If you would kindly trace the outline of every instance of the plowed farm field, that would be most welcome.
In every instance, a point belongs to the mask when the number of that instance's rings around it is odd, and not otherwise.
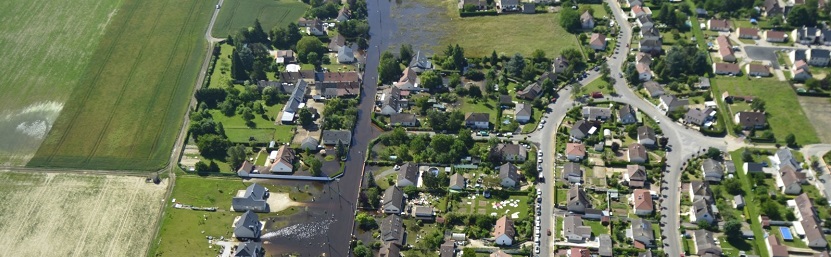
[[[143,177],[68,174],[64,173],[28,173],[0,172],[0,242],[1,256],[58,256],[62,257],[81,256],[144,256],[155,231],[166,186],[164,181],[160,184],[146,183]]]

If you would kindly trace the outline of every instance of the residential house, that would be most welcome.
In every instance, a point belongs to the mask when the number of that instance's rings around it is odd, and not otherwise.
[[[576,215],[571,216],[566,216],[563,221],[563,235],[569,242],[576,243],[582,243],[590,239],[592,234],[590,226],[584,225],[581,217]]]
[[[729,20],[723,19],[709,19],[707,23],[708,29],[714,31],[730,32],[731,28]]]
[[[587,30],[591,30],[594,28],[595,24],[592,14],[588,11],[586,11],[580,16],[580,20],[582,29]]]
[[[394,113],[390,115],[390,125],[394,126],[411,127],[415,127],[419,126],[419,122],[415,114],[405,113]]]
[[[715,74],[720,75],[736,75],[736,76],[741,74],[741,70],[738,64],[732,63],[713,63],[713,70]]]
[[[401,250],[399,246],[395,244],[387,242],[387,243],[382,244],[381,248],[379,250],[379,257],[401,257],[401,253],[400,252]]]
[[[330,43],[328,44],[328,48],[330,52],[338,52],[341,46],[342,47],[346,45],[346,41],[345,37],[340,34],[337,34],[337,35],[333,37],[330,39]]]
[[[290,50],[276,50],[275,53],[275,63],[281,64],[285,64],[296,63],[296,54],[294,51]]]
[[[440,257],[455,257],[456,253],[456,245],[454,240],[446,240],[440,247]]]
[[[657,142],[657,138],[655,132],[651,127],[645,126],[641,126],[637,128],[637,137],[638,143],[644,145],[648,147],[653,147],[655,146]]]
[[[527,160],[527,150],[522,146],[518,144],[512,144],[500,143],[495,146],[491,149],[491,153],[503,161],[512,162],[519,162]]]
[[[722,256],[722,251],[718,244],[716,244],[713,234],[711,232],[704,230],[695,230],[692,234],[693,238],[695,251],[691,251],[695,254],[699,256]]]
[[[499,172],[498,176],[500,180],[501,187],[509,188],[516,187],[520,180],[520,175],[516,166],[511,163],[505,163],[499,167]]]
[[[414,205],[412,208],[411,212],[411,216],[416,219],[423,220],[433,220],[435,215],[435,212],[432,206],[428,205]]]
[[[704,176],[704,181],[718,182],[722,180],[724,173],[724,168],[720,162],[710,158],[706,158],[702,163],[702,169]]]
[[[542,95],[542,88],[540,84],[535,82],[521,90],[517,92],[517,98],[528,100],[533,100]]]
[[[772,234],[767,237],[767,242],[766,247],[771,257],[786,257],[790,256],[788,252],[788,247],[784,245],[781,244],[775,234]]]
[[[424,90],[421,88],[419,88],[419,79],[417,74],[412,68],[408,67],[403,71],[402,76],[398,81],[393,83],[394,86],[402,90],[417,90],[415,91]]]
[[[456,190],[463,190],[466,186],[466,181],[464,177],[461,173],[456,173],[450,177],[450,180],[449,189]]]
[[[340,47],[338,51],[337,52],[337,62],[341,64],[347,64],[354,63],[356,60],[352,47],[348,46],[349,45],[345,45],[341,47]]]
[[[813,200],[809,198],[807,194],[803,193],[795,198],[794,201],[797,208],[795,210],[795,215],[800,223],[794,223],[794,225],[800,224],[805,233],[803,240],[810,248],[821,248],[823,249],[827,247],[827,241],[826,241],[822,231],[821,221],[817,213],[817,209],[814,206]]]
[[[643,87],[652,98],[659,97],[665,94],[664,87],[656,82],[652,81],[648,81],[643,83]]]
[[[582,140],[586,137],[595,133],[601,127],[601,123],[598,121],[593,121],[579,120],[571,127],[570,134],[571,140],[578,141]]]
[[[824,67],[828,65],[831,60],[831,51],[824,49],[811,48],[807,53],[808,62],[810,65]]]
[[[286,145],[281,145],[277,151],[272,151],[273,159],[273,163],[270,168],[271,173],[291,173],[293,170],[293,165],[296,156],[294,151]]]
[[[726,36],[722,35],[721,35],[717,37],[716,41],[718,45],[718,50],[721,60],[727,62],[735,62],[736,58],[733,52],[733,47],[729,40]]]
[[[643,6],[636,6],[631,8],[630,13],[630,17],[633,18],[637,18],[643,16],[651,16],[652,12],[649,7]]]
[[[766,30],[768,31],[765,31],[765,37],[767,42],[771,42],[782,43],[786,42],[788,38],[788,36],[786,32],[770,30]]]
[[[688,104],[688,99],[680,99],[672,95],[662,95],[659,99],[660,103],[659,104],[659,108],[666,112],[671,112],[687,106]]]
[[[736,209],[742,209],[746,204],[744,198],[741,196],[743,195],[735,195],[733,201],[733,207]]]
[[[305,102],[305,94],[308,84],[305,80],[298,79],[292,92],[287,102],[283,108],[281,114],[281,123],[285,124],[289,124],[293,123],[295,115],[299,109],[299,105]]]
[[[661,40],[652,38],[645,38],[639,41],[639,51],[642,52],[653,54],[658,54],[662,52],[662,44]]]
[[[639,0],[626,0],[627,4],[630,8],[632,8],[636,6],[643,6],[643,1]]]
[[[465,126],[470,128],[487,130],[490,126],[489,119],[489,113],[468,113],[465,118]]]
[[[796,49],[794,50],[789,52],[788,54],[789,60],[790,58],[791,63],[795,64],[796,62],[801,60],[806,62],[806,64],[809,60],[807,57],[807,50],[803,49]]]
[[[513,240],[516,233],[514,226],[514,222],[506,216],[503,216],[497,220],[492,234],[494,238],[494,244],[499,245],[508,246],[513,244]]]
[[[636,21],[637,26],[643,28],[641,29],[648,27],[654,27],[654,23],[653,19],[649,16],[643,15],[645,16],[641,16],[637,17],[635,23]]]
[[[651,26],[649,27],[643,27],[640,32],[639,32],[642,39],[647,39],[660,41],[662,37],[659,30],[656,28]],[[638,60],[636,57],[636,61],[639,62]]]
[[[803,82],[811,78],[812,78],[812,74],[810,73],[809,68],[807,64],[804,60],[796,60],[798,61],[794,62],[792,67],[791,68],[792,75],[794,80],[799,82]]]
[[[567,143],[566,150],[566,155],[567,159],[574,162],[578,162],[582,160],[586,155],[586,149],[584,145],[579,143]]]
[[[233,257],[260,257],[264,256],[264,250],[261,242],[247,241],[240,243],[236,248],[233,254]]]
[[[696,86],[700,89],[709,89],[710,87],[710,82],[709,78],[705,77],[699,77],[699,82]]]
[[[763,129],[767,126],[766,117],[764,112],[755,112],[743,111],[735,114],[734,118],[734,122],[738,125],[745,130],[749,130],[753,128],[758,129]]]
[[[646,168],[641,165],[635,165],[629,164],[631,165],[627,165],[627,172],[623,174],[623,178],[630,188],[643,188],[647,181],[647,175]]]
[[[767,17],[772,17],[776,16],[784,14],[783,13],[783,9],[780,5],[778,0],[765,0],[764,4],[762,14]]]
[[[533,110],[530,104],[521,103],[516,106],[515,111],[515,117],[516,121],[522,124],[528,123],[531,119],[533,114]]]
[[[691,207],[689,216],[692,223],[696,223],[700,221],[705,221],[708,223],[712,223],[715,221],[715,217],[712,212],[711,205],[707,200],[702,198],[693,202]]]
[[[585,192],[577,185],[572,185],[567,194],[567,204],[566,206],[568,211],[581,214],[585,213],[587,209],[591,209],[592,205],[587,196]]]
[[[236,219],[233,224],[233,236],[238,239],[244,241],[248,239],[256,240],[260,238],[263,224],[258,220],[258,215],[249,210],[243,214]]]
[[[588,106],[584,106],[582,109],[582,117],[587,120],[592,121],[603,121],[608,120],[611,116],[611,109],[602,107]]]
[[[349,9],[348,9],[346,5],[342,6],[338,13],[338,15],[335,20],[338,22],[345,22],[351,17],[351,13]]]
[[[642,218],[636,218],[631,220],[631,224],[632,238],[636,247],[642,249],[655,247],[655,237],[651,222]]]
[[[332,146],[336,146],[339,142],[348,147],[351,143],[352,132],[348,130],[324,130],[322,133],[322,141],[323,145]]]
[[[400,112],[402,106],[400,102],[401,96],[401,90],[396,87],[391,87],[381,91],[381,94],[379,94],[377,99],[380,109],[379,113],[388,116]]]
[[[582,183],[583,173],[583,172],[579,163],[567,162],[569,163],[564,164],[563,170],[562,172],[563,180],[564,180],[570,183]]]
[[[695,9],[695,12],[698,17],[703,17],[701,18],[708,17],[708,11],[705,9],[700,7]]]
[[[304,150],[314,151],[318,150],[319,146],[319,141],[313,137],[309,136],[310,137],[307,137],[301,141],[301,144],[299,149]]]
[[[633,193],[630,197],[630,202],[632,205],[635,214],[640,216],[649,215],[654,212],[654,208],[651,194],[649,190],[645,189],[635,189]]]
[[[637,108],[627,104],[623,104],[621,108],[618,111],[618,115],[617,115],[619,123],[626,125],[636,123],[638,122],[637,117]]]
[[[531,2],[526,2],[522,3],[522,13],[527,14],[532,14],[536,13],[535,6],[536,6],[535,3]]]
[[[256,183],[253,183],[247,187],[243,194],[235,196],[232,200],[232,210],[239,212],[247,211],[262,212],[268,212],[267,202],[266,200],[269,195],[268,189]]]
[[[473,6],[478,10],[483,10],[487,9],[487,2],[484,0],[460,0],[458,5],[458,9],[464,9],[464,6],[468,5],[472,5]]]
[[[503,94],[498,97],[499,100],[498,100],[500,107],[500,108],[504,108],[506,109],[515,106],[515,105],[511,96],[506,94]]]
[[[315,85],[315,86],[319,92],[324,92],[320,95],[325,98],[346,97],[352,97],[357,96],[360,92],[361,85],[360,82],[360,73],[353,71],[349,72],[326,72],[318,73],[319,81]]]
[[[557,56],[553,61],[552,65],[552,69],[553,73],[558,74],[564,73],[569,66],[569,65],[568,61],[563,57],[561,56]]]
[[[566,256],[573,257],[590,257],[593,255],[592,254],[591,250],[581,247],[571,247],[570,249],[566,250]]]
[[[684,122],[688,124],[692,124],[698,126],[702,126],[708,121],[712,120],[714,113],[715,115],[715,110],[708,108],[704,110],[697,108],[689,109],[687,113],[685,114],[684,118]]]
[[[306,28],[306,33],[310,35],[319,36],[326,35],[326,31],[324,27],[324,22],[316,18],[310,22]]]
[[[598,252],[598,254],[602,257],[612,257],[613,255],[613,245],[611,237],[609,234],[602,234],[598,236],[599,243]]]
[[[519,1],[517,0],[497,0],[499,8],[501,8],[503,12],[519,11]]]
[[[400,214],[404,209],[404,194],[402,190],[397,186],[389,186],[385,191],[382,200],[382,209],[384,213],[391,214]]]
[[[642,63],[648,65],[648,66],[652,64],[652,58],[651,54],[648,53],[638,52],[636,55],[635,59],[636,63]]]
[[[803,26],[804,27],[793,29],[791,38],[792,36],[794,42],[805,45],[809,45],[819,43],[819,39],[821,38],[821,32],[820,28]]]
[[[604,51],[606,48],[606,36],[603,34],[597,33],[593,33],[590,38],[589,44],[591,48],[597,51]]]
[[[650,81],[652,77],[652,73],[651,69],[648,64],[640,63],[636,63],[636,68],[638,75],[640,81]]]
[[[420,49],[416,53],[411,61],[409,65],[410,68],[417,73],[421,73],[428,70],[432,70],[434,68],[432,62],[428,59],[426,55],[421,53]]]
[[[790,195],[797,195],[801,193],[802,189],[801,187],[804,182],[805,174],[803,173],[798,173],[792,168],[786,165],[782,172],[777,172],[778,177],[777,181],[777,185],[783,193]]]
[[[397,215],[388,215],[381,220],[379,226],[381,242],[393,244],[399,246],[403,246],[405,243],[404,239],[406,231],[405,230],[402,218]]]
[[[708,182],[700,181],[691,181],[689,185],[689,193],[690,201],[693,202],[698,200],[703,199],[710,203],[713,203],[713,195],[712,191],[709,186]]]
[[[637,163],[643,163],[647,162],[648,158],[648,154],[647,153],[646,148],[644,145],[636,143],[632,143],[628,148],[627,158],[628,162]]]
[[[750,173],[760,173],[764,172],[763,170],[764,166],[760,163],[747,162],[743,164],[743,169],[745,172],[745,174]]]
[[[759,39],[758,29],[752,28],[748,28],[744,27],[738,29],[739,38],[746,39],[751,39],[755,40]]]
[[[414,186],[418,185],[419,173],[418,165],[414,163],[408,162],[399,166],[398,175],[396,185],[399,187]]]
[[[747,65],[747,75],[752,76],[765,77],[770,76],[770,69],[771,68],[766,65],[752,63]]]
[[[789,148],[785,147],[778,149],[774,155],[774,160],[773,165],[781,170],[786,167],[790,167],[796,171],[802,170],[802,167],[797,159],[793,155]]]

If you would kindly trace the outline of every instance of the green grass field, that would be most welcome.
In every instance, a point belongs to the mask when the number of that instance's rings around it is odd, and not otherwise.
[[[256,19],[259,19],[263,27],[266,31],[270,31],[273,27],[278,26],[282,27],[286,26],[291,22],[296,22],[305,12],[310,7],[300,1],[286,0],[226,0],[221,8],[215,25],[212,31],[213,37],[223,38],[236,31],[242,28],[251,27]]]
[[[28,166],[70,167],[106,169],[152,170],[164,167],[182,122],[204,54],[207,48],[203,35],[214,7],[211,2],[194,0],[125,0],[118,12],[112,19],[100,44],[58,119]]]
[[[558,23],[559,15],[554,13],[545,13],[547,14],[486,16],[459,18],[458,14],[449,22],[436,26],[443,26],[449,31],[435,50],[440,53],[448,44],[458,44],[465,49],[465,55],[473,57],[489,56],[492,51],[509,56],[518,53],[529,57],[534,50],[541,49],[545,51],[548,57],[552,57],[559,55],[560,51],[567,48],[579,49],[579,42],[575,36],[566,32]],[[454,6],[457,1],[453,1]]]
[[[757,97],[764,100],[766,104],[767,117],[769,125],[772,129],[777,141],[784,143],[786,136],[790,133],[794,134],[798,143],[802,145],[806,144],[819,143],[819,139],[814,128],[807,118],[804,112],[798,102],[796,94],[787,83],[778,81],[774,78],[752,79],[749,80],[745,77],[718,77],[714,86],[717,92],[713,94],[720,96],[724,91],[728,91],[730,95],[745,96],[749,95]]]
[[[54,122],[86,68],[106,28],[111,22],[110,16],[115,15],[122,1],[116,0],[85,0],[73,1],[23,0],[8,0],[0,2],[0,35],[4,35],[0,41],[0,76],[0,129],[0,164],[23,165],[34,155],[48,130],[48,126],[42,129],[21,129],[20,124],[31,124],[36,121],[46,121],[48,125]]]

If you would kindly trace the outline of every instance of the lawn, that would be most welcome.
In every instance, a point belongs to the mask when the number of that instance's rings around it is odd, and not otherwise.
[[[743,77],[716,77],[717,84],[713,85],[716,91],[715,95],[721,95],[723,91],[728,91],[732,95],[746,96],[748,95],[763,99],[766,103],[766,107],[768,123],[772,129],[778,142],[783,143],[785,138],[789,133],[793,133],[796,137],[797,142],[801,145],[810,144],[820,142],[814,128],[808,120],[798,102],[796,94],[787,83],[778,81],[774,78],[750,79]]]
[[[599,92],[603,93],[605,97],[606,96],[610,95],[611,90],[609,88],[609,84],[605,81],[599,78],[598,78],[583,87],[582,91],[589,94],[595,92]]]
[[[508,199],[514,200],[515,199],[519,200],[517,207],[510,207],[494,208],[493,203],[501,202],[502,201],[494,198],[487,199],[480,195],[477,195],[475,199],[470,199],[469,196],[463,197],[460,201],[453,204],[455,211],[472,214],[477,214],[490,215],[493,213],[500,217],[504,215],[510,215],[516,213],[521,217],[527,217],[531,213],[527,201],[529,198],[525,195],[518,195],[512,196]]]
[[[214,27],[213,26],[212,35],[219,38],[224,38],[242,28],[252,27],[255,19],[259,19],[264,30],[269,31],[276,26],[284,27],[292,22],[296,22],[305,12],[310,7],[301,1],[283,0],[227,0],[221,8]]]
[[[205,236],[224,236],[228,238],[232,236],[231,225],[235,217],[241,214],[229,211],[232,199],[238,190],[244,190],[250,183],[235,179],[204,178],[193,176],[177,176],[176,185],[170,197],[183,204],[206,207],[218,207],[219,211],[215,212],[206,212],[172,208],[172,201],[166,201],[166,208],[159,234],[151,246],[148,256],[212,256],[217,254],[217,246],[209,250]],[[306,194],[295,192],[291,187],[280,187],[265,185],[271,193],[289,193],[290,197],[299,201],[308,201],[310,197]],[[277,216],[281,213],[258,213],[261,221],[268,217]],[[285,214],[298,211],[289,209],[281,214]]]
[[[267,143],[273,140],[281,143],[291,142],[294,135],[294,126],[290,125],[275,125],[273,120],[278,114],[284,105],[281,104],[270,106],[266,106],[266,114],[267,119],[260,115],[256,115],[252,121],[255,127],[248,127],[241,115],[235,115],[230,117],[225,115],[219,110],[213,109],[209,111],[214,121],[218,123],[222,123],[228,137],[231,142],[240,143],[246,143],[250,142],[250,137],[253,137],[255,142],[262,143]]]
[[[771,234],[775,235],[779,239],[782,244],[790,247],[801,248],[808,248],[805,242],[798,237],[794,236],[794,240],[788,241],[784,240],[780,230],[778,226],[771,226],[770,229]],[[794,231],[792,234],[795,235]]]
[[[103,38],[62,112],[40,148],[28,165],[32,166],[67,167],[96,169],[145,170],[159,169],[165,166],[183,121],[207,46],[203,35],[214,7],[213,3],[196,0],[125,0],[122,7],[112,18]]]
[[[0,29],[0,34],[4,36],[0,43],[0,75],[0,114],[4,117],[0,122],[0,163],[6,164],[25,165],[36,151],[43,140],[43,135],[48,132],[48,127],[27,132],[18,126],[24,123],[31,124],[37,121],[45,121],[48,125],[55,121],[85,70],[103,34],[103,30],[110,24],[109,16],[124,11],[119,9],[120,0],[97,0],[75,1],[70,4],[62,1],[36,0],[5,0],[0,5],[0,20],[4,21]]]
[[[234,49],[234,46],[226,44],[220,44],[220,54],[214,69],[211,75],[209,85],[210,88],[221,88],[231,81],[230,69],[231,67],[231,56]],[[269,76],[274,73],[268,72]]]
[[[756,244],[753,247],[758,255],[763,256],[768,256],[767,253],[765,238],[765,232],[762,228],[757,218],[751,218],[750,226],[754,236],[753,244]],[[736,174],[739,180],[742,184],[742,189],[746,192],[753,192],[749,179],[746,175],[741,165],[736,165]],[[758,209],[761,204],[749,204],[745,206],[745,210],[748,214],[748,217],[759,217],[759,209]],[[737,162],[742,160],[742,156],[743,148],[730,153],[731,159]],[[745,196],[745,201],[751,203],[756,202],[755,195],[754,193],[747,193]]]
[[[484,98],[483,100],[477,100],[465,98],[462,98],[462,103],[460,109],[460,111],[466,115],[473,112],[489,113],[489,119],[492,124],[496,124],[497,120],[496,116],[498,107],[496,102],[493,101],[488,98]]]
[[[584,225],[587,225],[591,227],[592,233],[592,234],[596,236],[604,234],[609,234],[609,231],[607,227],[603,225],[600,221],[587,220],[583,220]]]

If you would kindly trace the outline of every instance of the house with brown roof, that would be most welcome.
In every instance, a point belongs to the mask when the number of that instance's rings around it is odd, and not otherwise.
[[[583,172],[581,168],[580,164],[571,162],[567,162],[569,163],[564,164],[562,171],[562,176],[564,180],[570,183],[581,183],[583,179]]]
[[[807,182],[805,178],[806,178],[806,174],[801,172],[797,172],[793,167],[789,166],[785,166],[780,169],[780,172],[776,172],[776,183],[779,188],[784,194],[793,195],[797,195],[801,193],[802,189],[802,185]]]
[[[514,222],[506,216],[502,216],[501,218],[496,221],[492,235],[494,238],[494,243],[497,245],[501,245],[508,246],[513,244],[513,240],[516,233],[514,226]]]
[[[590,38],[589,44],[591,48],[597,51],[604,51],[606,48],[606,36],[603,34],[597,33],[593,33]]]
[[[648,156],[646,148],[644,145],[636,143],[632,143],[628,148],[627,158],[628,162],[637,163],[643,163],[647,162],[648,158]]]
[[[471,128],[488,130],[490,126],[489,119],[489,114],[487,113],[467,113],[465,119],[465,126]]]
[[[723,19],[711,19],[707,21],[708,29],[714,31],[730,32],[731,28],[729,20]]]
[[[595,24],[593,17],[589,11],[585,11],[582,15],[581,13],[580,20],[582,29],[586,30],[590,30],[594,28]]]
[[[647,179],[647,175],[646,168],[641,165],[637,165],[631,164],[627,166],[627,172],[623,174],[623,180],[627,183],[630,188],[642,188],[645,186]]]
[[[754,64],[752,63],[747,66],[747,73],[749,76],[753,76],[766,77],[771,75],[770,70],[770,68],[766,65],[758,64]]]
[[[741,70],[738,64],[732,63],[713,63],[713,70],[715,74],[720,75],[739,75],[741,74]]]
[[[765,38],[767,42],[775,42],[782,43],[787,41],[788,37],[787,33],[782,31],[767,30],[766,32],[765,30]]]
[[[752,39],[754,40],[759,39],[758,29],[752,28],[748,28],[744,27],[738,29],[739,38],[746,39]]]
[[[636,68],[638,75],[640,81],[650,81],[652,77],[652,73],[651,69],[648,64],[642,63],[636,63]]]
[[[499,167],[498,173],[498,178],[500,179],[500,183],[502,187],[509,188],[515,187],[520,181],[521,177],[516,166],[511,163],[505,163]]]
[[[735,62],[736,58],[733,52],[732,47],[733,47],[729,40],[726,36],[722,35],[719,35],[716,40],[718,47],[718,51],[720,56],[723,61],[730,62]]]
[[[497,250],[499,251],[494,252],[489,255],[489,257],[511,257],[512,255],[506,253],[501,250]]]
[[[632,206],[635,214],[640,216],[649,215],[654,211],[654,208],[651,194],[649,190],[645,189],[636,189],[630,197],[630,203]]]
[[[794,200],[796,207],[794,213],[799,223],[794,223],[794,225],[798,224],[802,226],[805,234],[802,240],[810,247],[823,249],[827,247],[827,242],[822,232],[821,220],[818,216],[817,211],[812,200],[807,194],[803,193],[795,198]]]
[[[783,9],[778,0],[765,0],[763,7],[762,14],[766,17],[772,17],[783,14]]]
[[[273,53],[275,53],[275,63],[281,64],[285,64],[296,63],[296,54],[294,51],[290,50],[277,50]]]
[[[295,160],[295,155],[294,151],[289,147],[285,145],[281,145],[277,151],[272,151],[269,158],[273,162],[269,170],[272,173],[291,173],[293,170],[293,164]]]
[[[567,159],[574,162],[578,162],[582,160],[586,155],[586,149],[584,145],[579,143],[567,143],[566,147],[565,152]]]
[[[652,98],[659,97],[665,94],[664,87],[656,82],[652,81],[648,81],[643,83],[643,87]]]
[[[744,112],[739,112],[735,114],[734,118],[734,122],[738,125],[743,129],[748,130],[752,128],[758,129],[762,129],[767,127],[766,117],[764,112],[756,112],[742,111]]]
[[[456,245],[454,240],[446,240],[440,247],[440,257],[455,257],[456,253]]]
[[[517,98],[529,100],[533,100],[542,95],[542,88],[540,84],[540,83],[535,82],[525,87],[524,89],[517,92]]]
[[[766,244],[767,247],[771,257],[788,257],[789,255],[787,248],[789,248],[786,246],[781,244],[775,234],[770,234],[767,239]]]
[[[641,16],[651,16],[652,12],[650,8],[645,6],[636,6],[631,8],[630,13],[630,18],[634,18],[633,19],[637,18]]]

